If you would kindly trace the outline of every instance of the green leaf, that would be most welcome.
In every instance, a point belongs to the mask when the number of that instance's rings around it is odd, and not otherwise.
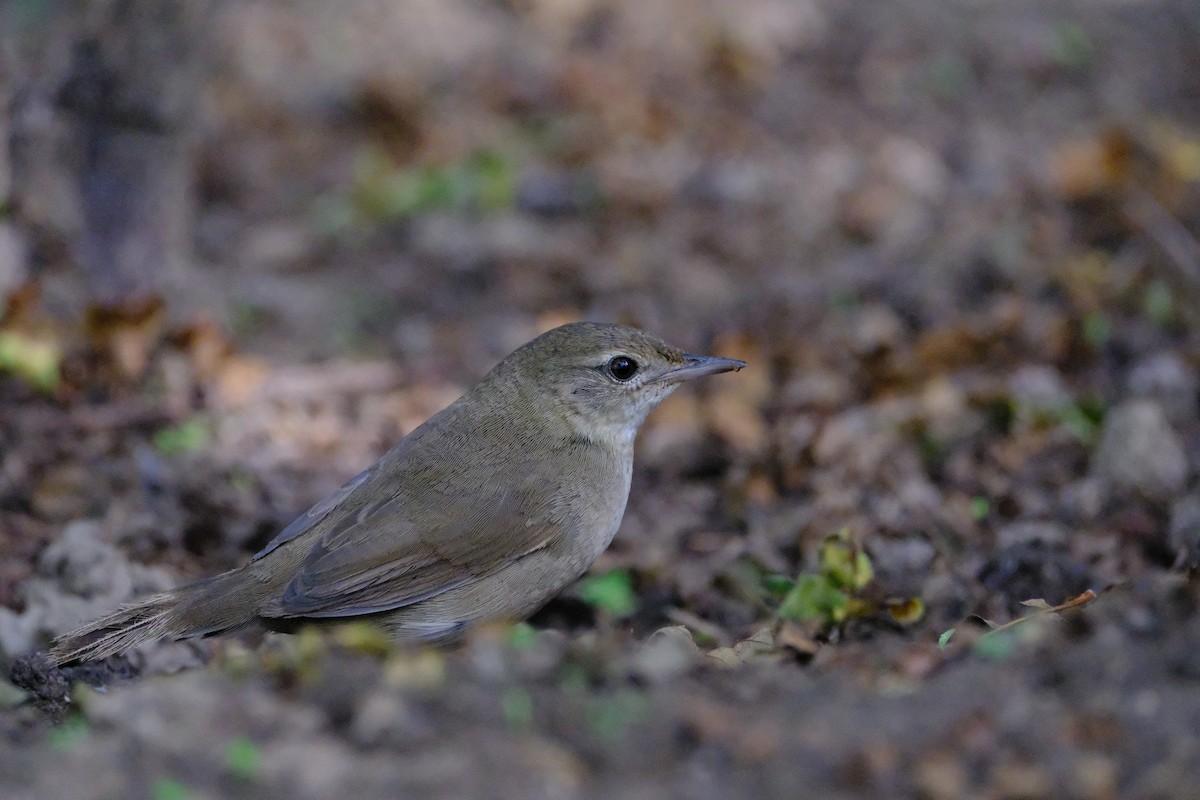
[[[520,622],[511,626],[508,633],[507,640],[509,645],[516,650],[526,650],[533,646],[537,641],[539,632],[526,622]]]
[[[1081,27],[1073,23],[1063,22],[1055,27],[1056,39],[1053,54],[1056,60],[1064,67],[1071,69],[1081,69],[1088,66],[1094,61],[1096,48],[1087,32]]]
[[[182,783],[174,779],[168,778],[161,778],[153,784],[151,791],[151,796],[152,800],[186,800],[190,793],[187,787]]]
[[[1108,316],[1103,311],[1091,311],[1083,318],[1083,336],[1092,346],[1098,349],[1106,345],[1112,337],[1112,324]]]
[[[632,580],[628,570],[615,570],[604,574],[587,577],[579,584],[578,593],[582,600],[592,606],[618,618],[631,615],[637,608],[637,599],[632,587]]]
[[[51,392],[57,388],[60,378],[61,351],[57,342],[49,339],[41,339],[13,331],[0,332],[0,371],[11,373],[22,379],[40,391]]]
[[[501,695],[500,702],[502,713],[508,725],[515,728],[527,728],[532,724],[534,710],[532,697],[527,691],[519,687],[507,687]]]
[[[787,576],[779,574],[767,574],[762,579],[762,583],[763,587],[769,594],[782,597],[786,595],[795,585],[795,581],[791,578]]]
[[[850,601],[850,596],[841,590],[825,575],[804,574],[800,576],[791,591],[785,596],[778,613],[781,618],[795,622],[817,620],[827,623],[840,621],[845,618]]]
[[[948,646],[956,631],[956,628],[950,628],[940,634],[937,641],[938,647],[943,649]]]
[[[261,757],[257,744],[247,737],[241,736],[232,740],[227,744],[225,752],[226,766],[230,772],[242,778],[252,778],[259,772]]]
[[[1175,315],[1174,294],[1168,285],[1160,280],[1154,280],[1147,285],[1143,294],[1143,308],[1148,318],[1156,325],[1161,328],[1166,328],[1174,321]]]
[[[1011,630],[998,630],[981,635],[976,641],[973,650],[975,654],[985,659],[993,661],[1005,661],[1011,656],[1015,648],[1015,638]]]
[[[589,687],[589,681],[587,671],[580,664],[573,662],[563,663],[559,673],[559,688],[566,694],[581,694],[587,691]]]
[[[156,449],[164,455],[176,455],[186,452],[193,452],[202,449],[210,443],[211,439],[210,431],[204,422],[197,418],[192,418],[174,427],[161,429],[154,434],[153,443]]]
[[[848,531],[844,530],[838,534],[826,538],[822,545],[820,553],[820,570],[835,586],[852,591],[861,589],[873,580],[873,566],[869,557],[850,542]]]
[[[479,206],[487,211],[506,208],[512,205],[516,196],[516,171],[511,161],[492,151],[478,151],[471,161],[475,171],[475,199]]]
[[[48,742],[51,748],[60,752],[65,752],[71,750],[83,740],[88,734],[87,720],[80,714],[76,713],[69,716],[49,733]]]
[[[990,501],[985,497],[981,496],[977,496],[972,498],[970,505],[971,514],[974,520],[979,520],[986,519],[990,512]]]
[[[1055,418],[1082,443],[1088,444],[1095,440],[1104,418],[1105,408],[1102,402],[1093,398],[1083,398],[1074,403],[1055,409],[1054,414]]]
[[[625,734],[629,727],[644,717],[648,709],[648,702],[642,694],[633,690],[625,690],[608,697],[597,696],[587,699],[585,706],[585,716],[595,736],[604,741],[615,741]]]

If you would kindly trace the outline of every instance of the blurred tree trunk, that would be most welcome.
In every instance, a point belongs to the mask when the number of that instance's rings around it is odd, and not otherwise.
[[[193,194],[193,158],[197,112],[206,74],[205,64],[214,0],[6,0],[0,4],[0,29],[5,29],[9,97],[0,96],[10,125],[0,124],[11,158],[11,198],[15,217],[31,241],[35,272],[53,273],[65,261],[82,280],[84,302],[112,305],[160,294],[172,299],[195,284],[190,247]]]

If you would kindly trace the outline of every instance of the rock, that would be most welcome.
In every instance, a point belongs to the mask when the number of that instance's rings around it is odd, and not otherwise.
[[[936,548],[922,535],[900,537],[874,536],[866,547],[874,560],[877,570],[890,575],[897,574],[924,574],[929,570],[937,554]]]
[[[1200,565],[1200,493],[1192,493],[1182,498],[1172,506],[1169,525],[1168,541],[1171,549],[1183,563],[1189,566]]]
[[[1084,477],[1065,486],[1059,494],[1059,506],[1062,513],[1074,522],[1091,522],[1097,519],[1105,509],[1109,495],[1109,489],[1105,480],[1093,475]]]
[[[1028,365],[1018,369],[1009,377],[1008,386],[1019,415],[1025,417],[1053,412],[1072,404],[1074,400],[1069,388],[1058,371],[1050,366]]]
[[[858,354],[863,355],[887,351],[906,339],[905,323],[895,311],[880,302],[863,306],[857,310],[851,329],[852,346]]]
[[[648,684],[664,683],[685,673],[698,662],[700,652],[689,630],[682,625],[663,627],[655,631],[633,657],[630,667],[632,673]]]
[[[73,594],[87,596],[111,594],[129,595],[132,587],[128,569],[123,569],[124,560],[119,551],[103,539],[101,523],[93,520],[79,520],[68,525],[56,541],[47,546],[38,559],[38,573],[44,577],[57,578],[62,588]]]
[[[422,739],[428,737],[433,731],[427,720],[415,710],[410,701],[401,693],[387,687],[376,686],[363,693],[357,700],[353,720],[347,732],[350,739],[357,745],[364,748],[386,746],[396,748],[413,746]]]
[[[527,172],[521,176],[517,189],[516,204],[519,210],[537,216],[547,218],[563,217],[577,214],[596,201],[596,191],[585,177],[561,170],[535,169]]]
[[[1066,545],[1069,539],[1069,532],[1065,527],[1057,523],[1041,521],[1017,521],[1004,526],[997,531],[996,537],[997,547],[1005,550],[1020,545],[1038,542],[1053,546]]]
[[[1165,500],[1182,490],[1188,475],[1188,466],[1181,438],[1171,427],[1160,404],[1154,400],[1134,399],[1122,403],[1110,411],[1105,421],[1098,445],[1092,457],[1091,470],[1093,474],[1108,479],[1118,488],[1137,492],[1150,499]]]
[[[119,549],[104,540],[102,523],[92,520],[77,520],[66,527],[60,537],[43,551],[37,562],[38,575],[22,584],[26,609],[19,614],[0,607],[0,652],[13,656],[30,651],[45,644],[51,638],[74,628],[84,621],[110,611],[136,596],[165,590],[174,583],[167,571],[130,562]]]
[[[1150,357],[1134,365],[1129,374],[1128,387],[1131,394],[1157,400],[1172,425],[1181,425],[1194,422],[1198,415],[1198,399],[1200,391],[1200,380],[1195,372],[1175,353],[1163,352]]]

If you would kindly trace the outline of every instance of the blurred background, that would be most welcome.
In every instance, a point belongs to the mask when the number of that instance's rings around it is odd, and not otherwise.
[[[143,675],[211,665],[99,695],[3,685],[0,794],[56,797],[86,774],[95,797],[333,797],[357,790],[528,797],[793,795],[798,785],[831,797],[1174,797],[1200,795],[1196,562],[1200,556],[1200,6],[1190,0],[956,1],[717,0],[105,1],[0,1],[0,542],[0,666],[133,595],[240,564],[289,520],[451,400],[508,352],[549,327],[575,319],[626,321],[691,350],[747,359],[751,369],[674,395],[644,428],[626,523],[590,577],[523,628],[482,635],[459,651],[392,654],[359,639],[224,647],[165,646],[136,656]],[[31,696],[67,721],[52,729]],[[139,768],[113,773],[134,752]]]

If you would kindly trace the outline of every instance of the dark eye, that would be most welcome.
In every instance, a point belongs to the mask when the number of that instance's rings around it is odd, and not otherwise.
[[[620,381],[628,381],[638,372],[638,365],[636,361],[629,357],[624,355],[619,355],[612,358],[608,363],[608,369],[611,375],[616,379]]]

